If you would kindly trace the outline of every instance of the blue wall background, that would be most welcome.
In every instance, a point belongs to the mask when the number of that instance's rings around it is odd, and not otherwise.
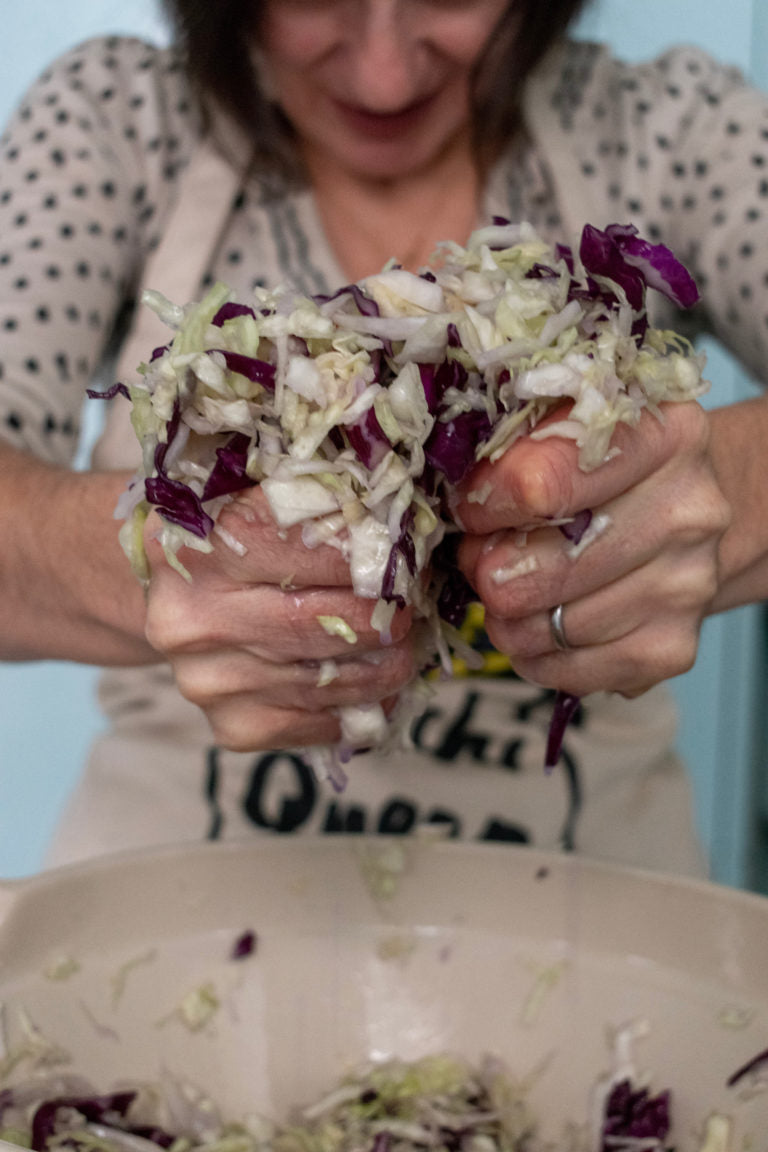
[[[755,887],[759,882],[756,866],[756,811],[761,801],[757,782],[764,780],[762,610],[748,607],[706,623],[697,667],[672,684],[681,706],[680,747],[694,775],[698,821],[710,855],[712,876],[723,883]],[[50,833],[101,720],[93,696],[96,673],[92,668],[46,662],[29,665],[0,665],[0,877],[20,876],[38,870]],[[768,3],[758,0],[641,0],[597,0],[582,19],[580,34],[608,40],[627,59],[640,59],[674,42],[696,42],[726,62],[737,64],[762,86],[768,86]],[[30,81],[55,55],[87,36],[122,31],[162,40],[166,33],[155,0],[68,0],[65,9],[60,0],[25,0],[24,4],[7,5],[3,20],[4,53],[0,81],[0,121],[4,121]],[[709,375],[716,384],[708,403],[728,403],[754,388],[717,348],[710,347]]]

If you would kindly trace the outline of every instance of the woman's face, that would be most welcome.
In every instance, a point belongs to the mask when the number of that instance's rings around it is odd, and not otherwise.
[[[407,176],[425,168],[453,144],[468,140],[470,79],[474,64],[507,5],[507,0],[265,0],[260,40],[267,69],[269,92],[278,102],[314,160],[343,166],[350,174],[377,179]]]

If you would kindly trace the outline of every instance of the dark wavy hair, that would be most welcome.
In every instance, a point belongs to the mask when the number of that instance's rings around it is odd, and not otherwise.
[[[258,43],[258,29],[262,6],[259,0],[162,0],[173,26],[180,51],[205,116],[217,105],[230,115],[252,142],[262,168],[296,179],[300,174],[290,124],[262,92],[253,58],[253,45]],[[521,96],[526,79],[551,46],[561,37],[589,0],[510,0],[477,66],[473,82],[474,142],[480,161],[489,160],[509,141],[520,125]]]

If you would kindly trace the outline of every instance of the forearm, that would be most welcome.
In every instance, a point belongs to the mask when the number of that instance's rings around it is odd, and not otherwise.
[[[711,414],[711,447],[715,469],[721,489],[731,507],[731,523],[723,537],[720,548],[720,584],[711,609],[715,613],[749,603],[768,599],[768,513],[765,508],[768,489],[768,395],[715,410]]]
[[[0,449],[0,660],[61,659],[101,665],[140,664],[158,659],[144,638],[145,605],[142,590],[120,548],[113,509],[127,478],[119,473],[82,473],[53,468],[4,444]]]

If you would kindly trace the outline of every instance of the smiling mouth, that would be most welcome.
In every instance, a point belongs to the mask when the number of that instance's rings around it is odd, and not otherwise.
[[[397,138],[409,132],[422,120],[433,100],[431,96],[415,102],[407,107],[395,112],[375,112],[356,105],[351,105],[336,100],[336,107],[343,120],[358,134],[367,136],[373,139],[385,141]]]

